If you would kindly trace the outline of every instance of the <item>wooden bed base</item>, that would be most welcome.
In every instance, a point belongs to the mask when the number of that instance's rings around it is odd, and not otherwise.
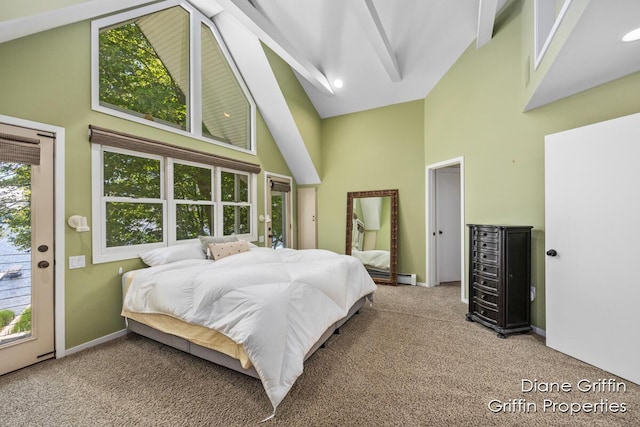
[[[162,332],[144,324],[127,318],[127,329],[132,332],[193,355],[255,378],[259,378],[258,374],[253,366],[248,369],[244,369],[241,365],[239,360],[217,351],[193,343],[183,338],[170,334]],[[318,348],[322,347],[328,338],[335,333],[340,333],[340,327],[346,323],[349,319],[361,309],[369,295],[367,295],[359,300],[352,306],[347,315],[328,328],[306,355],[304,360],[306,361]]]

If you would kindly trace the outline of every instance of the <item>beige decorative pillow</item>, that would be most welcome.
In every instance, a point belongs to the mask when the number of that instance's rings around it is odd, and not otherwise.
[[[207,254],[207,259],[212,259],[208,252],[208,248],[210,244],[215,243],[220,243],[235,242],[239,240],[236,235],[231,235],[229,236],[221,236],[217,237],[211,236],[200,236],[198,237],[201,244],[203,252]]]
[[[218,260],[231,255],[249,251],[249,246],[248,242],[241,240],[237,241],[224,243],[213,243],[209,244],[211,256],[214,260]]]

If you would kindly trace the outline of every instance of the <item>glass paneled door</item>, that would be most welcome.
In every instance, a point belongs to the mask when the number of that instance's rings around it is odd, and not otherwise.
[[[291,186],[290,179],[280,177],[268,176],[267,201],[268,199],[267,214],[270,221],[266,223],[268,240],[266,243],[270,245],[273,249],[277,249],[285,247],[291,247],[291,233],[292,229],[291,218]]]
[[[54,345],[54,176],[53,170],[54,144],[53,135],[24,128],[0,124],[0,375],[55,356]]]

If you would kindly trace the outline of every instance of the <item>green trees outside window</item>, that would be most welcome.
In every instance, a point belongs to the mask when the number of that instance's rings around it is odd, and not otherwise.
[[[98,66],[94,69],[93,84],[98,86],[93,99],[94,108],[104,112],[146,123],[186,132],[211,141],[246,150],[252,150],[252,131],[255,107],[244,84],[213,23],[186,2],[163,10],[160,3],[157,11],[131,18],[131,12],[93,21],[93,37],[97,38],[97,48],[93,54]]]
[[[187,99],[184,92],[189,87],[182,87],[174,76],[188,75],[188,13],[178,6],[158,14],[171,15],[172,20],[183,21],[182,34],[170,43],[162,43],[168,56],[170,49],[176,49],[183,54],[171,53],[172,60],[168,57],[166,64],[142,29],[151,18],[145,17],[100,31],[99,40],[99,96],[101,104],[134,113],[148,120],[157,121],[183,129],[187,129]],[[173,70],[167,68],[170,63]],[[149,34],[153,31],[150,27]]]
[[[31,199],[31,166],[27,164],[23,164],[8,162],[0,162],[0,237],[7,237],[8,241],[16,248],[21,251],[26,251],[31,249],[31,211],[30,207]]]
[[[221,199],[223,206],[223,235],[240,234],[247,234],[251,233],[250,225],[251,213],[251,207],[249,203],[249,175],[224,171],[221,174]]]
[[[219,171],[220,181],[216,182],[216,168],[208,165],[182,163],[178,160],[107,148],[103,147],[102,152],[102,209],[104,213],[104,225],[107,250],[133,246],[195,239],[201,235],[251,235],[252,207],[251,174],[224,170]],[[222,216],[221,229],[217,231],[216,211]],[[166,171],[172,171],[168,180]]]
[[[159,242],[163,241],[162,168],[162,160],[108,151],[103,152],[103,194],[105,198],[106,225],[106,244],[107,248]]]
[[[212,169],[208,168],[174,163],[174,197],[176,204],[176,240],[194,239],[201,235],[212,235],[214,228],[214,213]]]

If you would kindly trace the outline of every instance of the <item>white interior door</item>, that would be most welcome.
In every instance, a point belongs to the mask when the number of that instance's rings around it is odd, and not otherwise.
[[[460,238],[461,234],[460,225],[460,167],[448,167],[436,170],[435,176],[436,182],[436,225],[435,229],[436,237],[436,271],[437,283],[461,281]]]
[[[298,187],[297,191],[298,207],[297,225],[298,227],[298,249],[313,249],[317,248],[317,234],[316,211],[316,187]]]
[[[636,266],[638,262],[638,244],[640,233],[640,198],[637,193],[640,180],[640,114],[630,116],[547,136],[545,143],[546,302],[546,333],[548,346],[626,379],[640,384],[640,341],[638,333],[638,304],[640,293]]]

